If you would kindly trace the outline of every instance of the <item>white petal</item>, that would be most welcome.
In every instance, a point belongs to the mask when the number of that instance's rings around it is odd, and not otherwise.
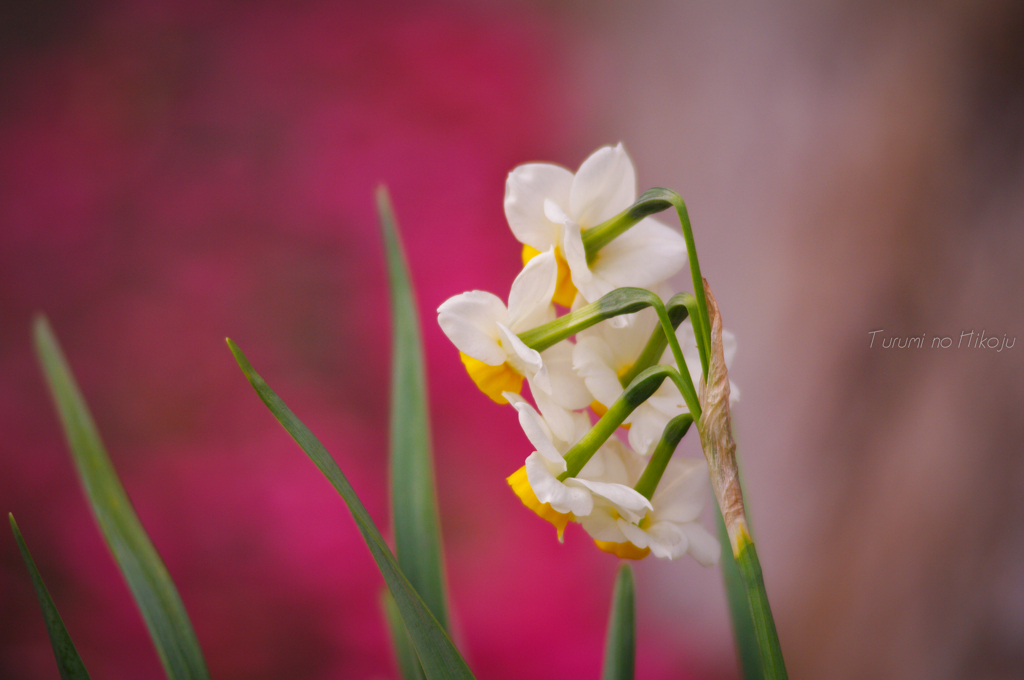
[[[594,508],[589,515],[581,519],[581,523],[585,531],[593,538],[597,540],[620,543],[627,541],[618,525],[619,518],[618,514],[611,505],[599,500],[595,500]]]
[[[518,395],[514,395],[514,399],[509,397],[510,393],[503,393],[517,411],[520,425],[534,449],[550,462],[559,475],[566,470],[565,461],[553,442],[553,436],[547,424],[531,405]]]
[[[577,373],[584,381],[587,388],[596,400],[609,408],[621,394],[623,390],[613,366],[615,359],[611,348],[602,337],[595,335],[580,335],[573,349],[573,366]]]
[[[530,348],[518,338],[516,334],[504,324],[498,322],[497,326],[502,347],[508,355],[508,361],[525,376],[532,377],[537,384],[542,390],[550,391],[550,383],[540,353]]]
[[[629,541],[641,549],[649,547],[650,543],[648,534],[642,529],[622,519],[616,520],[619,528]]]
[[[506,361],[507,354],[500,344],[500,335],[496,324],[506,322],[508,314],[505,306],[497,296],[487,292],[475,290],[451,297],[438,308],[438,323],[446,335],[461,352],[492,366],[500,365]]]
[[[631,205],[636,200],[636,177],[633,165],[621,144],[614,147],[602,147],[585,160],[574,177],[570,193],[569,208],[570,214],[585,228],[593,227],[609,219]]]
[[[558,235],[562,225],[550,221],[544,214],[544,200],[549,199],[567,207],[574,173],[553,164],[523,164],[515,169],[507,177],[504,204],[506,217],[517,240],[541,252],[558,244]]]
[[[573,359],[574,345],[567,341],[563,341],[542,352],[541,356],[544,364],[547,368],[550,381],[552,398],[560,405],[567,409],[583,409],[592,402],[593,398],[584,381],[573,369]]]
[[[666,415],[672,417],[689,412],[685,402],[675,383],[670,379],[666,378],[662,384],[647,401],[646,404]],[[668,362],[663,360],[662,363],[667,363],[674,366],[674,362]]]
[[[578,296],[582,296],[589,302],[594,302],[615,289],[622,286],[617,286],[602,276],[590,270],[588,282],[577,285]],[[605,322],[614,328],[622,328],[628,325],[630,315],[621,315],[606,320]]]
[[[610,437],[591,458],[579,473],[578,478],[594,481],[619,484],[631,487],[635,486],[646,464],[645,460],[627,447],[615,437]]]
[[[667,466],[661,481],[652,499],[655,509],[653,515],[655,519],[682,523],[695,521],[704,507],[709,482],[706,462],[702,459],[682,459],[674,458]]]
[[[650,544],[651,552],[658,558],[677,559],[685,555],[689,546],[688,536],[681,531],[680,527],[670,522],[655,522],[647,528],[647,533]]]
[[[703,566],[711,566],[717,564],[720,558],[721,550],[720,543],[702,526],[695,522],[679,525],[678,529],[685,535],[688,541],[687,552],[699,563]]]
[[[540,389],[528,376],[528,381],[533,399],[556,439],[564,441],[573,441],[577,431],[577,421],[573,413],[556,403],[550,394]]]
[[[586,260],[586,254],[582,239],[581,232],[575,223],[567,219],[562,232],[561,239],[562,252],[570,269],[573,282],[577,289],[590,283],[593,277]],[[588,303],[594,301],[588,299]]]
[[[524,332],[542,323],[550,305],[557,281],[557,263],[553,247],[530,260],[514,280],[509,294],[508,311],[508,326],[517,332]]]
[[[610,438],[601,449],[608,450],[623,464],[626,472],[626,481],[624,483],[629,486],[634,487],[639,480],[647,464],[647,459],[631,449],[625,444],[616,438]]]
[[[556,511],[565,513],[570,512],[579,517],[589,515],[593,507],[593,500],[588,490],[576,486],[570,487],[557,480],[556,475],[551,472],[545,459],[535,452],[527,458],[525,464],[528,480],[532,489],[540,502],[549,503]]]
[[[570,219],[566,219],[562,233],[562,252],[569,267],[572,281],[578,292],[577,299],[582,296],[586,302],[593,302],[611,291],[616,287],[603,277],[595,275],[586,260],[586,255],[578,225]],[[606,322],[615,327],[623,327],[628,321],[619,315]]]
[[[685,241],[680,231],[666,226],[651,218],[646,218],[601,249],[591,266],[594,276],[608,281],[614,288],[628,286],[648,288],[664,281],[676,273],[686,264],[687,256]]]
[[[622,484],[609,483],[593,481],[580,478],[567,478],[564,483],[569,486],[587,488],[594,494],[600,496],[609,502],[628,520],[633,522],[638,521],[648,511],[652,509],[651,502],[635,490]]]
[[[649,455],[660,441],[663,431],[671,418],[644,402],[633,413],[633,417],[628,436],[630,446],[638,453],[644,456]]]
[[[611,326],[607,324],[600,324],[595,327],[612,349],[615,355],[617,364],[628,365],[632,364],[641,353],[655,328],[659,323],[656,311],[652,308],[647,308],[636,313],[622,316],[628,322],[626,326],[620,329]],[[616,369],[621,367],[616,365]]]

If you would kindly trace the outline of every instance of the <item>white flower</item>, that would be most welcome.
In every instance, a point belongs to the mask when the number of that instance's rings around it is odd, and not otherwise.
[[[569,369],[571,346],[555,346],[542,353],[530,348],[521,341],[517,335],[554,318],[554,309],[551,304],[557,273],[554,250],[549,249],[528,263],[513,282],[507,307],[498,297],[490,293],[476,290],[457,295],[444,302],[438,309],[438,322],[444,332],[459,350],[468,372],[480,389],[498,403],[507,403],[501,392],[509,391],[519,393],[524,375],[529,378],[531,387],[552,397],[554,403],[572,408],[586,397],[585,390]],[[545,358],[557,367],[556,376],[550,376]]]
[[[612,507],[623,516],[637,521],[652,508],[650,502],[632,488],[609,478],[605,471],[615,463],[606,463],[610,455],[614,461],[622,444],[613,438],[599,449],[578,476],[559,481],[558,477],[568,469],[563,455],[590,430],[590,423],[584,413],[572,413],[575,427],[571,438],[567,440],[556,436],[543,417],[527,402],[514,393],[505,393],[505,397],[518,411],[520,424],[535,450],[527,458],[524,466],[507,479],[509,484],[527,507],[557,527],[560,538],[568,521],[589,515],[597,502]],[[625,472],[617,478],[625,479]]]
[[[584,161],[575,175],[567,169],[551,164],[528,164],[515,168],[507,179],[504,205],[507,219],[514,235],[524,246],[523,260],[554,247],[559,266],[558,289],[553,300],[564,306],[570,306],[577,291],[589,303],[616,288],[630,286],[649,288],[675,274],[687,260],[685,242],[681,233],[650,218],[645,218],[603,248],[591,263],[587,263],[582,240],[582,231],[600,224],[629,207],[636,199],[636,175],[631,161],[620,143],[615,147],[602,147]]]
[[[696,561],[705,566],[717,563],[720,556],[720,545],[698,521],[707,494],[708,472],[706,461],[698,459],[674,459],[669,461],[660,483],[651,500],[653,508],[638,522],[622,516],[612,507],[606,504],[596,504],[592,512],[581,521],[584,528],[602,549],[620,556],[636,559],[646,556],[648,551],[657,557],[675,559],[689,553]]]

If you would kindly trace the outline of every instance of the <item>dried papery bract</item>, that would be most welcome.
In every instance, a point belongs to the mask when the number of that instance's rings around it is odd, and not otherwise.
[[[755,546],[748,529],[735,454],[736,447],[732,438],[729,400],[730,388],[724,353],[721,318],[716,301],[705,278],[703,282],[706,295],[711,341],[708,376],[699,383],[699,396],[702,412],[700,427],[701,442],[708,464],[712,484],[725,524],[734,556],[745,586],[764,677],[779,680],[784,680],[788,677]]]
[[[711,343],[708,376],[699,382],[699,396],[702,413],[699,430],[703,450],[708,463],[712,486],[721,510],[730,539],[734,556],[738,556],[741,536],[747,536],[744,540],[750,541],[735,455],[736,446],[731,434],[730,393],[730,384],[725,360],[722,335],[722,322],[717,304],[706,279],[703,282],[706,295],[710,327]]]

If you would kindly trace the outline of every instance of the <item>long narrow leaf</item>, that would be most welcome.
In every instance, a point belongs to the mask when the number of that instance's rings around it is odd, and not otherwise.
[[[420,332],[415,300],[407,264],[397,226],[386,190],[381,186],[376,194],[386,255],[391,301],[393,342],[390,425],[390,470],[392,515],[395,533],[395,551],[399,566],[443,628],[449,627],[440,536],[431,449],[431,443]]]
[[[612,604],[606,639],[602,680],[632,680],[635,672],[635,604],[634,585],[632,571],[628,563],[624,563],[619,567],[614,587]]]
[[[740,541],[739,554],[736,561],[747,588],[747,595],[750,606],[756,639],[759,647],[762,668],[766,679],[775,680],[787,680],[788,675],[765,587],[761,568],[754,543],[746,536]]]
[[[60,416],[77,469],[94,514],[106,541],[127,582],[147,626],[167,675],[172,680],[207,680],[209,676],[203,656],[183,604],[162,560],[145,532],[109,459],[88,410],[56,340],[45,318],[38,317],[34,327],[35,346]]]
[[[403,680],[423,680],[423,672],[396,604],[389,590],[383,589],[381,596],[381,605],[385,615],[397,662]]]
[[[730,547],[730,541],[721,513],[716,502],[714,504],[717,520],[719,541],[723,547],[720,562],[722,572],[741,674],[744,680],[760,680],[764,677],[761,663],[761,659],[746,587]]]
[[[227,343],[240,367],[258,394],[273,414],[337,490],[347,505],[380,571],[394,598],[427,678],[431,680],[473,678],[466,664],[437,620],[401,571],[391,551],[368,513],[337,464],[323,445],[295,415],[255,371],[243,353],[231,340]]]
[[[32,579],[43,614],[58,667],[62,680],[89,680],[90,677],[77,651],[35,564],[12,514],[9,514],[10,525],[23,559]]]

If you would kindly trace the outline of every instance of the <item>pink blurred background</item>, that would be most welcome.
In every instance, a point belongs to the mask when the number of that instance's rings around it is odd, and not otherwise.
[[[341,500],[255,397],[222,342],[229,335],[335,455],[373,516],[386,527],[386,426],[389,318],[372,189],[388,184],[405,238],[423,323],[447,564],[459,644],[479,678],[597,677],[615,562],[570,527],[564,546],[508,492],[504,479],[530,451],[513,416],[475,391],[433,319],[438,303],[474,287],[504,295],[521,262],[501,209],[505,174],[517,164],[542,159],[575,168],[597,146],[623,141],[638,167],[641,187],[676,188],[688,200],[703,266],[741,348],[732,373],[743,394],[735,419],[758,547],[792,676],[819,678],[1024,678],[1024,350],[883,350],[868,336],[954,336],[968,330],[1023,340],[1024,170],[1024,11],[1017,2],[790,4],[774,11],[738,3],[374,3],[13,3],[0,11],[0,507],[13,512],[93,677],[163,677],[145,628],[90,516],[30,349],[30,319],[45,311],[61,340],[135,506],[180,588],[214,678],[396,678],[377,602],[382,582]],[[718,570],[647,560],[637,566],[640,678],[733,678],[736,672]],[[54,677],[45,628],[13,539],[0,540],[0,677]]]

